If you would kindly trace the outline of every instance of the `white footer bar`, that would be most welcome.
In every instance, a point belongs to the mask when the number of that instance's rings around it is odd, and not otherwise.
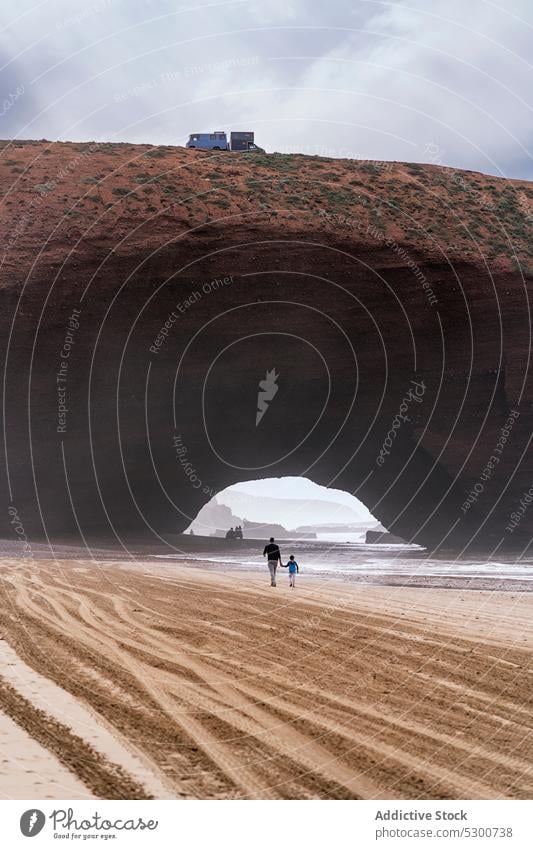
[[[1,845],[6,847],[30,846],[36,849],[63,845],[127,847],[185,847],[193,849],[255,849],[366,849],[370,847],[397,849],[464,847],[479,849],[490,846],[499,849],[531,849],[533,845],[533,801],[434,801],[428,802],[342,801],[57,801],[0,801]]]

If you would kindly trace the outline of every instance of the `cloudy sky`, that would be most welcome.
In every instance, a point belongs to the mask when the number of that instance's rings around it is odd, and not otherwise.
[[[532,0],[390,0],[230,0],[20,0],[0,5],[0,137],[72,140],[121,140],[182,145],[190,132],[217,129],[254,129],[257,142],[268,150],[295,151],[336,156],[439,162],[507,176],[533,178],[531,151],[533,139],[531,45],[533,21]]]

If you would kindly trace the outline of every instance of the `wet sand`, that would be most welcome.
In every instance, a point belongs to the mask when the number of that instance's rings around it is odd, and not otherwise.
[[[87,712],[74,728],[74,709],[58,717],[56,698],[44,705],[28,687],[29,674],[21,664],[15,678],[0,678],[0,710],[50,753],[92,794],[105,798],[147,798],[159,781],[175,798],[526,798],[533,796],[530,672],[533,641],[533,595],[506,587],[507,592],[344,583],[301,574],[294,592],[283,570],[276,589],[269,587],[266,573],[228,567],[203,569],[201,563],[60,560],[1,559],[0,634],[22,662],[68,693]],[[114,734],[118,748],[97,746],[97,725]],[[146,772],[126,763],[119,749],[125,747]]]

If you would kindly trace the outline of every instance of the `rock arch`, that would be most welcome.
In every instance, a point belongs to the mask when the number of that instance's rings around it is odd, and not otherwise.
[[[529,441],[531,436],[530,331],[528,292],[523,270],[490,253],[490,234],[463,237],[453,192],[446,190],[442,169],[430,168],[411,173],[403,164],[376,178],[358,163],[329,163],[309,157],[207,158],[202,152],[163,148],[158,159],[147,147],[124,145],[87,153],[78,172],[62,178],[31,211],[25,227],[15,239],[12,218],[3,216],[2,318],[4,397],[3,502],[16,508],[28,533],[100,535],[113,529],[122,538],[141,531],[158,536],[185,528],[211,495],[234,482],[265,476],[299,475],[355,493],[391,531],[424,545],[462,550],[466,544],[485,551],[529,542],[533,513],[523,509],[516,527],[509,526],[533,480]],[[45,157],[43,143],[21,148],[34,182],[41,184],[72,155],[72,145],[54,145]],[[215,161],[226,179],[226,208],[207,174]],[[32,191],[21,185],[6,192],[28,208]],[[348,209],[331,213],[333,195],[343,190]],[[278,172],[300,162],[292,184]],[[437,239],[431,232],[436,223],[450,232]],[[428,200],[421,219],[415,218],[421,196]],[[97,180],[99,202],[86,200]],[[137,183],[122,184],[142,167]],[[507,184],[483,177],[501,192]],[[258,190],[250,187],[260,171],[263,180]],[[172,179],[179,200],[167,190]]]

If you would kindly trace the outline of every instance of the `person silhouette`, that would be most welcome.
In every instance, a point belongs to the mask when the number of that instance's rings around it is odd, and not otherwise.
[[[299,567],[297,563],[293,554],[291,554],[288,561],[287,565],[289,572],[289,585],[291,588],[295,588],[295,581],[296,575],[299,571]]]
[[[270,572],[271,582],[271,586],[276,587],[276,570],[279,562],[281,564],[281,555],[280,550],[273,537],[271,537],[269,543],[264,547],[263,556],[267,556],[268,566]]]

